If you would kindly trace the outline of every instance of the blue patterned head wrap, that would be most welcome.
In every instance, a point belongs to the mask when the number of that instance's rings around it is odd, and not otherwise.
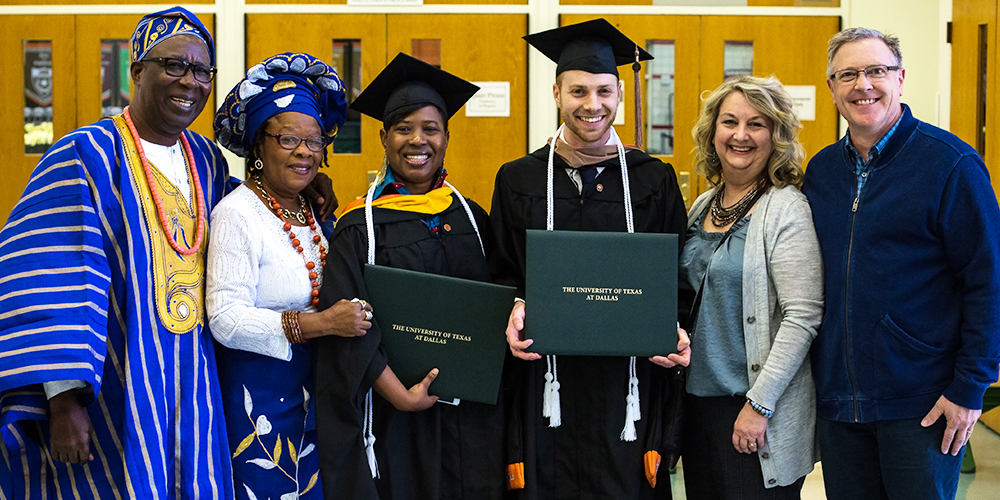
[[[289,52],[273,56],[249,69],[244,79],[230,92],[217,112],[213,123],[216,139],[220,144],[239,156],[245,157],[260,126],[268,119],[277,114],[290,111],[299,112],[313,117],[320,125],[329,143],[334,138],[345,121],[347,108],[344,86],[333,68],[310,54]]]
[[[203,40],[208,50],[211,65],[215,66],[215,56],[213,39],[208,30],[194,14],[178,5],[171,8],[144,16],[139,22],[131,38],[131,61],[141,61],[152,48],[161,42],[173,36],[182,34],[193,35]]]

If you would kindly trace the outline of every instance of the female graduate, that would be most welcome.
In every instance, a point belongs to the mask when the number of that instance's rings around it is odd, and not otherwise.
[[[366,196],[347,207],[333,235],[321,295],[321,308],[344,298],[368,300],[362,274],[366,263],[482,281],[490,281],[486,258],[493,244],[486,212],[445,181],[444,159],[449,140],[448,121],[478,89],[475,85],[400,53],[352,104],[353,108],[384,123],[379,135],[386,154],[381,170]],[[317,341],[317,423],[324,489],[328,498],[377,499],[501,499],[504,490],[503,429],[502,407],[462,401],[457,405],[438,403],[426,391],[437,370],[407,391],[391,371],[393,361],[379,348],[381,333],[376,320],[366,336],[351,339],[328,337]],[[442,307],[440,314],[462,313]],[[421,293],[402,289],[399,293]]]

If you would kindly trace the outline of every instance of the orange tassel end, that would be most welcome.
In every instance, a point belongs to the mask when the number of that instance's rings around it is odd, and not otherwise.
[[[645,473],[648,481],[652,488],[656,488],[656,481],[658,469],[661,461],[661,455],[656,451],[647,451],[644,456]]]
[[[520,462],[516,463],[510,464],[507,467],[507,490],[523,489],[525,487],[524,466],[524,462]]]

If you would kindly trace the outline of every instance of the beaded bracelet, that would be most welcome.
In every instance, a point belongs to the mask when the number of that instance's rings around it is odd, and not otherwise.
[[[299,320],[299,311],[283,311],[281,316],[283,329],[287,340],[293,344],[304,344],[306,341],[301,332]]]
[[[773,415],[774,411],[763,406],[759,404],[748,398],[746,400],[749,404],[752,410],[764,417],[770,419]]]

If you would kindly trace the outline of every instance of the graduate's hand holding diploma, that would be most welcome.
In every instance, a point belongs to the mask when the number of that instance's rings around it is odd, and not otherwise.
[[[536,360],[541,358],[541,355],[537,353],[529,353],[525,351],[533,342],[531,339],[521,340],[521,332],[524,328],[525,312],[525,306],[524,302],[519,300],[515,302],[511,312],[506,330],[506,335],[508,344],[513,355],[518,358],[524,360]]]
[[[690,343],[690,339],[688,333],[682,328],[678,327],[677,332],[678,340],[676,353],[672,353],[666,356],[654,356],[649,358],[650,361],[665,368],[671,368],[679,365],[685,367],[689,366],[691,354]]]
[[[521,340],[521,332],[524,328],[525,312],[524,302],[516,301],[511,312],[506,330],[507,340],[512,354],[516,357],[523,360],[536,360],[541,358],[541,354],[525,352],[525,350],[534,343],[531,339]],[[652,362],[666,368],[671,368],[675,366],[689,366],[691,353],[690,346],[690,339],[686,331],[678,326],[677,331],[678,340],[676,353],[672,353],[666,356],[655,356],[648,358]]]
[[[422,381],[407,389],[399,380],[390,367],[386,366],[382,373],[372,386],[383,397],[390,402],[396,410],[411,412],[426,410],[437,402],[438,396],[429,395],[428,390],[431,384],[440,372],[437,368],[433,368]]]

